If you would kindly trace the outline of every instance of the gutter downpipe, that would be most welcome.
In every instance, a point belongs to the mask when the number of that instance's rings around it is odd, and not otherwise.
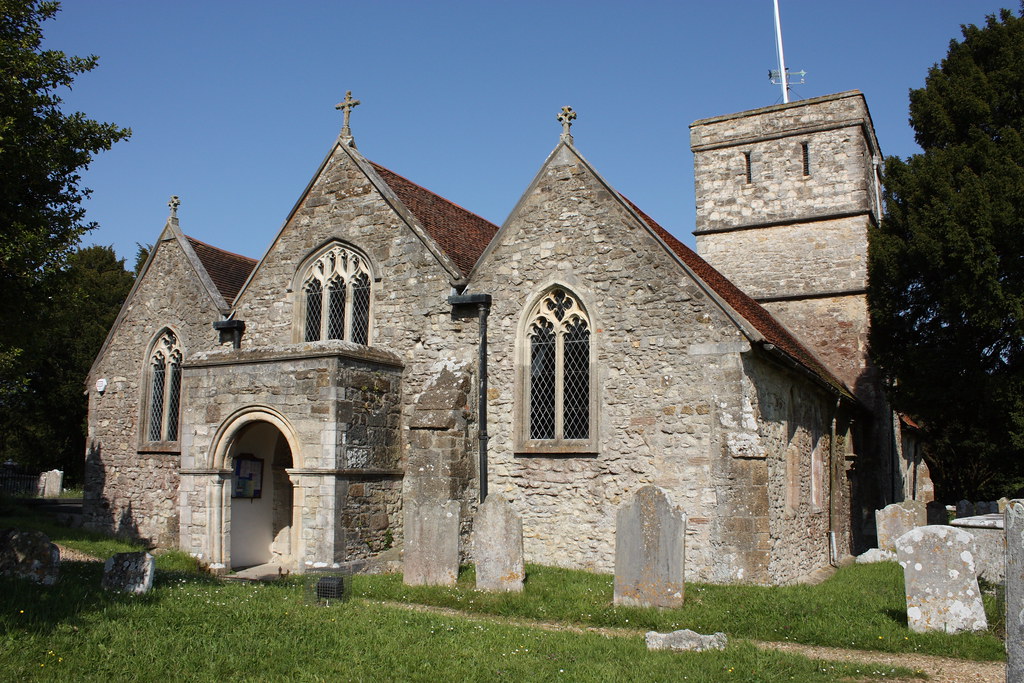
[[[487,360],[487,324],[492,299],[490,294],[449,295],[448,301],[454,307],[476,305],[479,323],[479,347],[478,366],[479,370],[478,403],[479,474],[479,493],[480,503],[484,502],[488,494],[487,450],[489,436],[487,430],[487,389],[488,383]]]

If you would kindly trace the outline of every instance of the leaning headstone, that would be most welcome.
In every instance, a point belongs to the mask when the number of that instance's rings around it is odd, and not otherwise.
[[[1007,506],[1010,501],[1007,497],[1002,497],[996,501],[997,504],[998,514],[1004,514]]]
[[[1014,499],[1007,504],[1004,519],[1006,538],[1005,590],[1007,670],[1006,680],[1011,683],[1024,682],[1024,499]]]
[[[59,550],[46,535],[38,531],[24,531],[16,529],[5,529],[0,532],[0,575],[24,578],[43,585],[54,585],[59,577],[60,558]]]
[[[522,592],[524,583],[523,534],[522,520],[515,512],[508,501],[496,494],[490,494],[479,507],[473,524],[473,553],[476,565],[476,586],[478,590],[502,592]]]
[[[106,561],[101,586],[107,590],[137,594],[142,594],[147,592],[152,588],[155,571],[155,558],[147,552],[126,552],[116,554]]]
[[[728,640],[726,634],[722,632],[717,632],[711,635],[703,635],[688,629],[684,629],[664,634],[649,630],[645,635],[646,645],[649,650],[693,651],[698,652],[708,650],[722,650],[726,648]]]
[[[889,505],[875,512],[877,541],[877,547],[882,550],[894,551],[896,539],[915,527],[920,526],[918,510],[909,508],[902,503]],[[923,505],[920,513],[924,512]]]
[[[950,526],[927,526],[913,529],[896,540],[898,560],[904,571],[908,624],[913,632],[942,631],[949,633],[987,629],[987,623],[976,574],[974,541],[970,533]]]
[[[956,505],[956,517],[959,518],[971,516],[975,514],[974,504],[966,500],[959,500]]]
[[[403,568],[403,580],[406,585],[454,585],[457,580],[459,561],[458,543],[460,502],[453,500],[440,501],[431,499],[418,500],[414,497],[406,501],[404,508],[405,520],[404,530],[405,542]]]
[[[624,504],[617,512],[616,523],[614,605],[666,607],[680,607],[684,599],[684,547],[686,516],[682,509],[672,504],[668,494],[664,489],[649,485],[641,488],[630,503]]]
[[[895,504],[901,507],[912,515],[914,526],[924,526],[928,524],[927,515],[927,504],[920,500],[908,499]]]

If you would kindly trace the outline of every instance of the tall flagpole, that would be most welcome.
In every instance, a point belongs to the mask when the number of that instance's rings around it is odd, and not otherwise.
[[[788,75],[785,64],[779,7],[779,0],[774,0],[774,14],[779,65],[779,71],[784,103],[789,103],[789,88]]]

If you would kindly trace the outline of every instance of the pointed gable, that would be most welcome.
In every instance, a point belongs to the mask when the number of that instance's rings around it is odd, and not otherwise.
[[[186,235],[186,239],[200,261],[215,286],[228,305],[232,304],[257,263],[257,260],[217,248]]]
[[[465,274],[471,270],[497,231],[497,226],[445,198],[441,197],[376,163],[368,162],[410,212],[419,220],[428,234],[459,268]]]

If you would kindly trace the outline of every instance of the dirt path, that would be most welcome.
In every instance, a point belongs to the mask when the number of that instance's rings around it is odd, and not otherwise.
[[[814,659],[859,663],[863,662],[866,667],[876,665],[900,666],[925,673],[931,683],[1005,683],[1005,662],[980,662],[919,654],[899,654],[815,646],[784,642],[750,641],[758,647],[798,654]],[[633,629],[579,626],[565,623],[501,617],[463,612],[454,609],[387,601],[380,601],[382,605],[410,610],[460,618],[472,621],[502,624],[546,630],[580,633],[594,633],[609,637],[641,637],[645,631]],[[920,679],[888,679],[895,681],[920,681]]]

